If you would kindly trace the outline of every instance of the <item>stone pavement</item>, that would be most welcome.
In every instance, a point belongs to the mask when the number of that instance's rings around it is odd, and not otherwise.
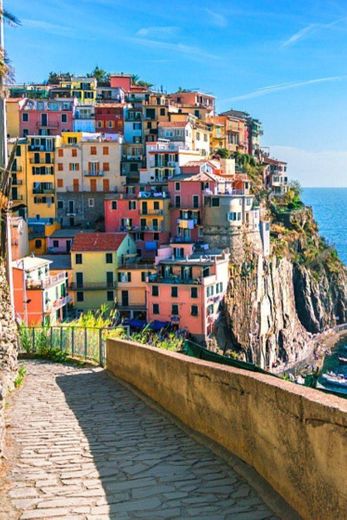
[[[8,414],[7,444],[8,450],[7,482],[0,493],[0,520],[22,519],[135,520],[197,519],[204,520],[275,520],[276,518],[253,489],[224,462],[203,445],[199,444],[184,431],[102,370],[31,361],[27,363],[28,372],[24,386],[14,394]]]

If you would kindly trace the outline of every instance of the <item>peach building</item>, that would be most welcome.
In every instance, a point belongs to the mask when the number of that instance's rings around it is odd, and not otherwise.
[[[220,305],[224,297],[227,288],[229,255],[217,250],[209,250],[206,244],[199,247],[195,244],[173,244],[158,251],[157,262],[157,271],[155,275],[150,275],[147,287],[147,321],[157,320],[169,323],[187,331],[198,341],[204,343],[212,332],[220,311]]]

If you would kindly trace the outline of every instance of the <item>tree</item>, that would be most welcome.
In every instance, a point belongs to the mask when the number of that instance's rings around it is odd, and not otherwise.
[[[139,79],[141,78],[137,75],[135,74],[131,76],[132,80],[132,84],[138,86],[146,87],[149,88],[153,86],[153,84],[142,80]]]
[[[58,72],[50,72],[48,77],[47,84],[52,85],[59,85],[60,81],[64,78],[65,79],[71,79],[72,75],[70,72],[62,73],[63,72],[56,73]]]
[[[215,155],[217,155],[221,158],[224,159],[228,159],[230,156],[230,152],[225,148],[220,148],[215,151]]]
[[[92,72],[87,74],[87,77],[94,78],[99,82],[102,83],[109,81],[109,77],[110,75],[105,70],[100,68],[99,66],[95,66],[95,67]]]

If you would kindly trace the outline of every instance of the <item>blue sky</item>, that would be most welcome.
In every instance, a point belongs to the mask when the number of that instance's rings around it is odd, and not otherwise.
[[[343,0],[251,0],[245,1],[200,0],[161,0],[157,2],[109,0],[29,0],[5,0],[5,6],[21,19],[23,26],[6,30],[7,48],[15,68],[17,82],[45,80],[50,70],[83,73],[89,71],[97,64],[109,71],[131,72],[169,91],[179,87],[198,88],[217,96],[217,108],[222,111],[231,107],[244,110],[263,121],[265,132],[263,144],[271,147],[274,155],[289,161],[289,174],[307,186],[347,186],[347,126],[345,122],[347,111],[347,3]]]

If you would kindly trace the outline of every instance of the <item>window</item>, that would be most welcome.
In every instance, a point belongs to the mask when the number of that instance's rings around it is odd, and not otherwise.
[[[99,121],[101,120],[97,121],[97,128],[101,128],[105,125],[103,125],[103,121]]]
[[[160,206],[159,201],[154,201],[153,206],[154,210],[156,210],[156,211],[160,209]]]
[[[212,207],[219,207],[220,203],[219,202],[219,198],[217,197],[213,197],[212,200]]]
[[[90,150],[90,154],[93,155],[97,155],[97,150],[96,146],[91,146]]]
[[[76,148],[72,148],[71,153],[72,153],[72,157],[77,157],[77,150]]]
[[[24,137],[28,136],[29,132],[29,130],[27,129],[23,129],[23,137]]]
[[[208,306],[207,309],[207,315],[209,316],[213,314],[214,312],[214,305],[212,304]]]
[[[40,239],[36,239],[35,242],[35,248],[37,249],[41,248],[42,244],[42,241]]]
[[[194,287],[192,287],[191,290],[191,298],[197,298],[198,296],[198,288]]]
[[[198,316],[198,306],[196,305],[192,305],[191,308],[191,315],[194,316]]]
[[[111,204],[112,210],[117,210],[117,201],[112,201],[112,206]]]
[[[180,184],[181,183],[177,182],[175,184],[175,191],[180,191]]]
[[[57,205],[58,209],[64,209],[64,205],[63,201],[58,201]]]
[[[110,184],[109,179],[103,179],[103,191],[105,192],[109,192],[110,190]]]
[[[158,315],[160,311],[159,306],[159,304],[153,304],[152,310],[153,308],[153,314]]]
[[[78,252],[75,256],[75,263],[78,264],[82,264],[82,254],[78,254]]]
[[[171,297],[178,297],[178,288],[176,287],[171,287]]]
[[[89,198],[88,201],[88,207],[93,208],[95,205],[95,199],[93,198]]]
[[[103,149],[103,155],[109,155],[109,148],[108,146],[104,146]]]
[[[58,248],[59,246],[59,241],[57,240],[53,240],[53,246],[54,248]]]
[[[103,171],[108,172],[110,171],[110,166],[109,162],[104,162],[103,165]]]
[[[106,122],[108,123],[107,124],[108,128],[113,128],[113,122],[114,121],[110,120]]]
[[[77,292],[77,302],[83,302],[84,300],[84,293],[82,292]]]
[[[107,301],[114,301],[114,291],[107,291]]]
[[[67,114],[62,114],[61,121],[62,119],[62,123],[67,123]]]
[[[24,122],[28,122],[29,118],[29,114],[27,113],[23,113],[22,116],[22,121]]]
[[[158,239],[159,241],[159,233],[153,233],[153,240],[157,241]]]
[[[145,271],[141,272],[141,280],[142,282],[146,282],[147,280],[147,279],[151,273],[149,272],[143,272]]]
[[[63,179],[57,179],[57,186],[58,188],[62,188],[64,186]]]
[[[59,150],[58,148],[58,157],[63,157],[64,155],[64,150],[60,148]]]
[[[241,212],[229,212],[228,217],[229,221],[241,221],[241,216],[242,218]]]
[[[129,201],[128,206],[129,210],[136,210],[136,201]]]
[[[63,171],[63,164],[62,163],[58,163],[57,165],[58,167],[58,171]]]
[[[171,313],[173,316],[177,316],[179,313],[178,306],[177,304],[173,304],[171,309]]]
[[[79,163],[69,163],[69,171],[79,171]]]
[[[152,296],[159,296],[159,287],[157,286],[152,286]]]
[[[160,110],[160,114],[161,116],[165,116],[166,112],[165,108],[161,108]]]
[[[181,200],[180,196],[175,196],[175,207],[178,208],[179,208],[181,204]]]
[[[193,195],[193,208],[199,208],[199,196],[197,195]]]
[[[113,254],[111,253],[106,253],[105,257],[106,259],[106,263],[109,264],[113,262]]]

